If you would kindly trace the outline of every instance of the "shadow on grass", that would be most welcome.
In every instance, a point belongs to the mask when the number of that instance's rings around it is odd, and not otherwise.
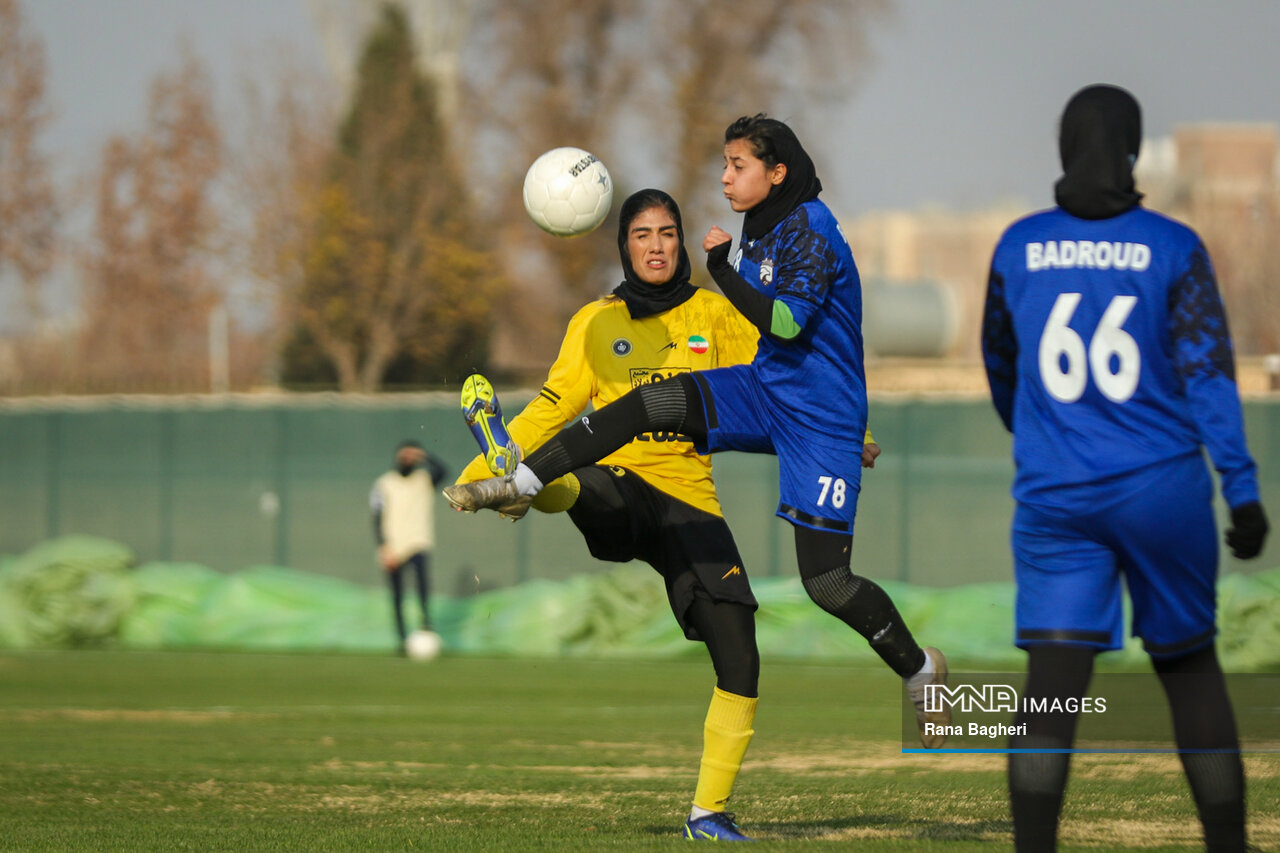
[[[1008,820],[989,820],[961,821],[908,819],[898,815],[874,814],[817,821],[773,821],[744,823],[740,826],[744,832],[762,841],[777,840],[846,840],[864,835],[868,838],[889,838],[943,841],[989,841],[994,836],[1012,838],[1012,822]],[[656,835],[671,835],[671,825],[652,825],[645,828],[648,833]]]

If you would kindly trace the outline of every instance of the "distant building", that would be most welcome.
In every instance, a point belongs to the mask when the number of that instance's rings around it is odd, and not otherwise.
[[[976,358],[979,352],[978,339],[986,278],[992,252],[1000,235],[1013,219],[1027,212],[1025,208],[1010,206],[981,211],[958,212],[937,208],[908,211],[874,212],[843,223],[864,281],[868,283],[866,295],[868,316],[877,316],[884,327],[895,328],[899,323],[911,325],[911,318],[900,318],[897,322],[876,304],[876,286],[908,285],[918,289],[924,283],[948,291],[952,297],[949,308],[955,314],[945,327],[949,332],[946,348],[937,355]],[[882,347],[872,355],[894,355],[898,354]],[[909,301],[896,300],[904,308],[909,308]],[[868,329],[869,340],[874,330]]]
[[[1189,223],[1201,234],[1211,254],[1227,306],[1238,353],[1255,355],[1280,352],[1280,131],[1275,124],[1204,124],[1177,128],[1171,138],[1151,141],[1139,159],[1137,173],[1139,189],[1147,194],[1146,205]]]
[[[1177,128],[1172,137],[1145,140],[1135,173],[1139,190],[1146,194],[1145,206],[1187,222],[1202,235],[1213,258],[1228,309],[1238,353],[1250,355],[1280,352],[1280,132],[1275,124],[1203,124]],[[907,285],[919,289],[923,283],[949,291],[953,297],[950,343],[941,354],[966,358],[978,358],[983,294],[992,250],[1004,229],[1015,219],[1031,211],[1025,206],[1002,205],[981,211],[951,211],[939,208],[875,212],[843,222],[862,275],[868,283],[868,314],[876,313],[881,329],[895,327],[895,319],[880,309],[910,310],[911,300],[893,300],[903,306],[874,305],[877,285]],[[906,317],[901,322],[917,336],[921,330]]]

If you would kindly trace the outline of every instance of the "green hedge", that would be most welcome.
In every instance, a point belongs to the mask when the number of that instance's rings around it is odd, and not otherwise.
[[[196,564],[152,562],[137,566],[133,553],[117,542],[91,537],[64,537],[39,544],[22,555],[0,560],[0,648],[39,648],[232,649],[241,650],[378,652],[395,650],[388,592],[338,579],[274,566],[256,566],[225,574]],[[672,619],[661,582],[649,568],[633,563],[601,574],[575,576],[561,581],[540,580],[464,598],[435,597],[432,602],[433,621],[449,652],[538,656],[631,657],[701,656],[701,646],[685,640]],[[1014,588],[1010,583],[986,583],[936,589],[885,581],[884,586],[921,642],[940,647],[956,662],[971,668],[1020,666],[1024,656],[1011,645]],[[809,602],[797,578],[762,578],[752,581],[761,605],[757,620],[759,644],[763,657],[846,661],[874,665],[876,658],[860,638]],[[1254,574],[1225,575],[1219,585],[1220,652],[1229,672],[1280,670],[1280,568]],[[1124,650],[1106,659],[1124,665],[1143,663],[1140,645],[1131,641]]]

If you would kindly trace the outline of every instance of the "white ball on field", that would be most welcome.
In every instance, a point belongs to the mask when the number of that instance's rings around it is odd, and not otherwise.
[[[442,640],[437,633],[427,630],[416,630],[405,639],[405,652],[410,659],[424,661],[434,660],[440,653],[442,648]]]
[[[523,186],[523,202],[528,215],[542,229],[556,236],[577,236],[592,231],[602,223],[610,210],[613,192],[612,180],[604,164],[594,155],[580,148],[561,147],[547,151],[535,160],[526,174]]]

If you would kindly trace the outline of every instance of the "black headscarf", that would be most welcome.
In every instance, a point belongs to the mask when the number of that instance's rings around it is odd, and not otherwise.
[[[726,143],[735,138],[747,138],[756,149],[757,156],[764,161],[785,164],[787,168],[786,176],[781,183],[772,187],[767,197],[745,214],[743,230],[747,239],[756,240],[767,234],[798,206],[818,196],[822,189],[813,162],[792,130],[784,122],[761,115],[739,119],[726,132]]]
[[[1140,106],[1134,97],[1124,89],[1109,85],[1092,85],[1077,92],[1066,105],[1061,119],[1059,145],[1064,175],[1055,183],[1055,198],[1058,205],[1077,217],[1094,220],[1115,216],[1139,204],[1143,194],[1136,192],[1132,171],[1138,154],[1142,135]]]
[[[619,218],[618,241],[624,280],[613,290],[613,294],[625,301],[632,319],[639,319],[664,312],[681,304],[693,296],[697,289],[690,282],[691,264],[684,246],[684,235],[680,211],[674,199],[664,191],[656,189],[645,189],[632,194],[621,205]],[[659,285],[650,284],[640,279],[632,266],[628,244],[630,225],[639,214],[656,207],[664,209],[672,215],[676,225],[679,243],[679,255],[674,273],[668,281]]]

